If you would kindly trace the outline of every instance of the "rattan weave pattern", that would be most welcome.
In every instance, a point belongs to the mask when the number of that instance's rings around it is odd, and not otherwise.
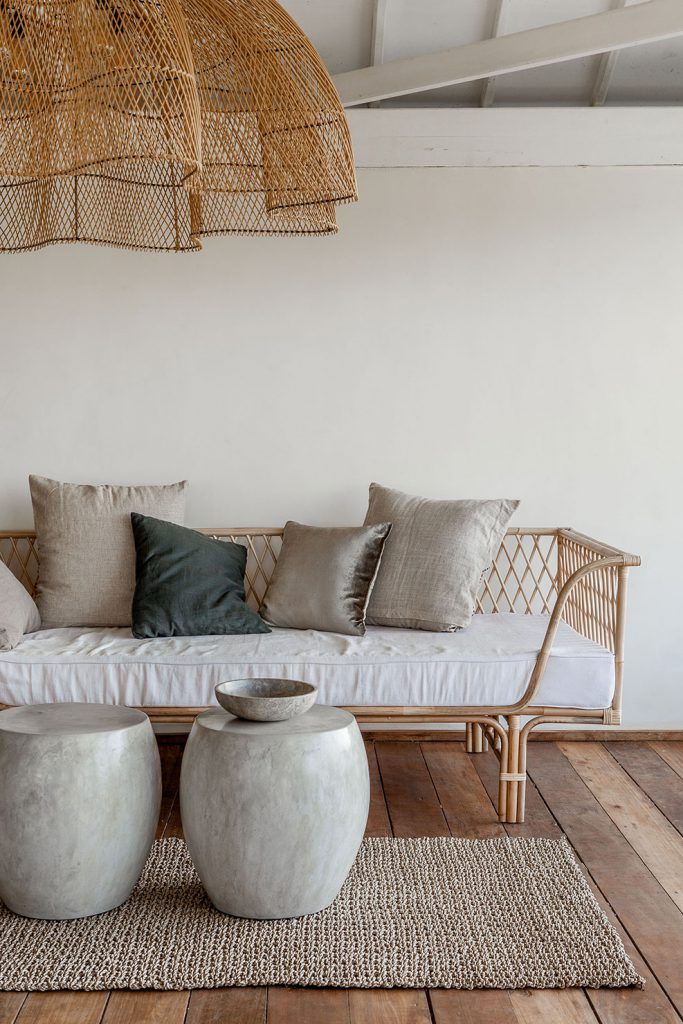
[[[336,232],[335,204],[356,199],[355,170],[348,126],[336,90],[311,42],[275,0],[0,0],[0,251],[30,250],[57,241],[84,241],[152,251],[201,249],[202,237],[217,234],[317,235]]]
[[[600,572],[583,577],[572,590],[565,606],[564,617],[568,624],[581,633],[614,652],[616,643],[617,623],[618,567],[608,566]],[[593,556],[589,548],[577,541],[563,537],[558,552],[558,580],[560,587],[582,566],[590,562]]]

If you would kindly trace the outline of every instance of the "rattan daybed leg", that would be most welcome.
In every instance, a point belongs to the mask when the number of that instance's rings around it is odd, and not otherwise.
[[[522,824],[525,820],[525,803],[527,783],[527,744],[530,734],[530,730],[522,728],[520,732],[519,744],[518,767],[518,772],[521,777],[518,783],[517,800],[517,822]]]
[[[526,774],[525,769],[526,760],[524,748],[526,740],[520,741],[520,726],[521,718],[517,715],[508,715],[506,719],[508,735],[507,758],[501,758],[500,782],[504,784],[505,792],[504,808],[499,805],[499,817],[507,823],[520,823],[524,821]]]
[[[478,722],[468,722],[466,725],[466,749],[468,753],[480,753],[488,750],[488,741],[483,728]]]

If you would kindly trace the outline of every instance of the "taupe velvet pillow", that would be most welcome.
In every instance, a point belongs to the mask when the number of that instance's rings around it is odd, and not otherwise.
[[[40,629],[41,621],[35,602],[22,584],[5,564],[0,561],[0,650],[4,651],[13,649],[25,634]]]
[[[44,628],[71,626],[130,626],[132,601],[135,584],[135,549],[130,518],[131,511],[183,525],[187,481],[160,486],[74,485],[32,475],[29,480],[37,539],[39,570],[36,600]]]
[[[306,526],[290,521],[285,527],[281,552],[260,610],[262,617],[269,623],[275,626],[326,631],[349,635],[363,635],[365,631],[365,611],[385,543],[391,527],[387,522],[366,527],[326,528]]]
[[[428,500],[372,483],[365,524],[391,521],[392,526],[367,610],[367,623],[372,624],[437,631],[453,631],[470,624],[483,573],[490,564],[501,543],[511,516],[520,502],[513,500],[468,500],[452,501]]]

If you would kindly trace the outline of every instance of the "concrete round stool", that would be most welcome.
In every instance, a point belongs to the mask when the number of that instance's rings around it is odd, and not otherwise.
[[[223,912],[246,918],[269,919],[296,917],[320,911],[335,899],[355,859],[366,825],[369,806],[369,780],[367,760],[361,735],[353,715],[331,707],[317,706],[306,713],[286,721],[265,723],[241,720],[218,708],[204,712],[196,718],[183,758],[181,774],[181,813],[186,842],[198,874],[213,904]]]
[[[152,844],[158,817],[161,792],[160,760],[150,721],[144,713],[121,706],[75,703],[60,703],[13,708],[0,712],[0,897],[9,909],[23,916],[48,919],[69,919],[97,914],[114,908],[126,900],[139,877]]]

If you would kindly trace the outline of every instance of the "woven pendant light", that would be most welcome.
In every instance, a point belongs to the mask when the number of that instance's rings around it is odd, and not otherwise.
[[[273,0],[0,0],[0,251],[22,251],[55,242],[84,241],[145,250],[200,250],[202,237],[215,234],[320,235],[336,232],[335,204],[356,199],[354,163],[348,127],[337,93],[314,47],[286,12]]]

